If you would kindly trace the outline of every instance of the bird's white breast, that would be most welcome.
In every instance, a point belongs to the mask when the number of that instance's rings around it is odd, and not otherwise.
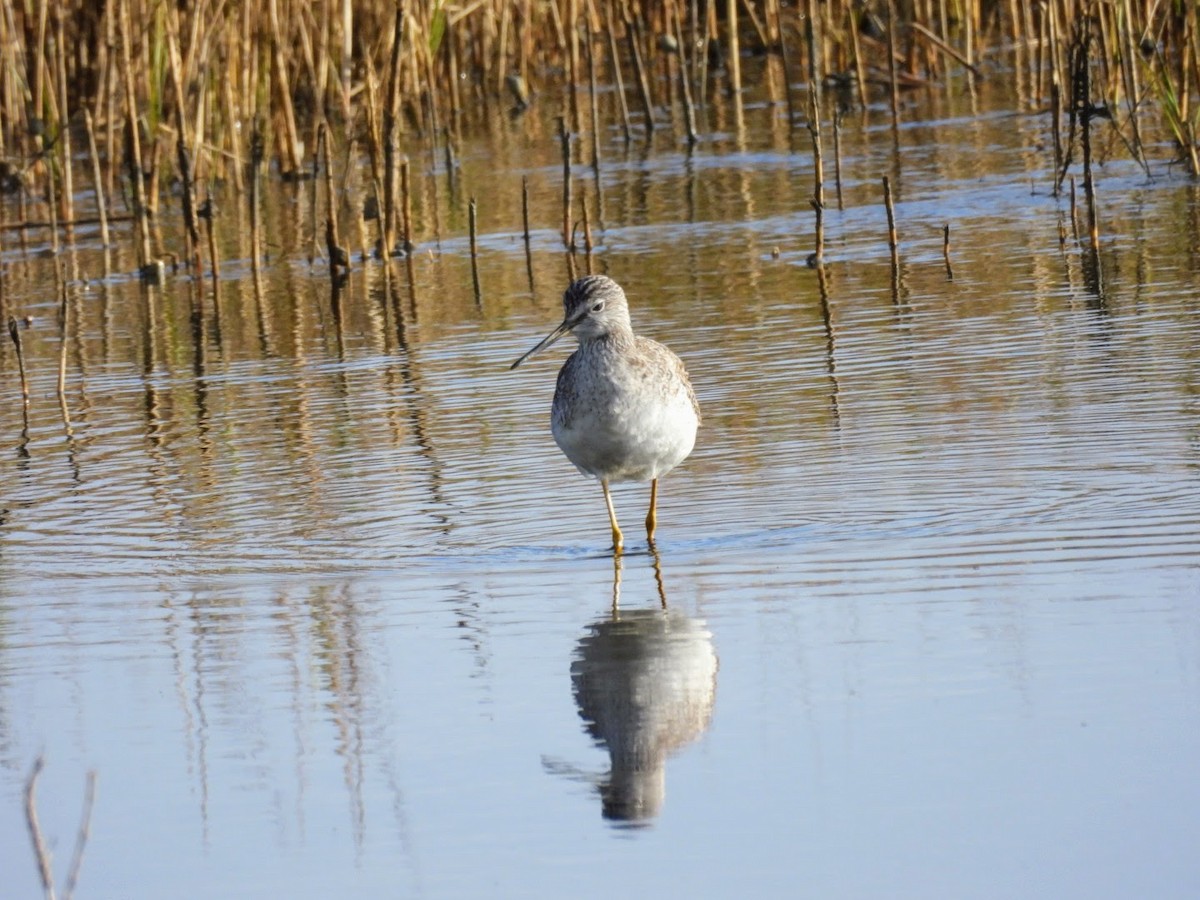
[[[637,338],[637,353],[610,353],[605,347],[580,347],[562,368],[554,402],[551,430],[558,445],[571,462],[585,474],[614,481],[644,481],[659,478],[683,461],[693,449],[699,421],[691,389],[681,362],[667,348],[647,339]]]

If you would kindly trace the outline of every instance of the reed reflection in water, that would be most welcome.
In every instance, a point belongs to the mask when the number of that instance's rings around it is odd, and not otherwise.
[[[571,670],[574,699],[588,732],[610,755],[610,770],[598,785],[605,819],[632,824],[646,823],[661,813],[666,793],[666,758],[700,737],[710,725],[715,697],[718,660],[706,623],[668,606],[658,555],[652,554],[660,601],[659,608],[621,610],[619,600],[622,560],[614,557],[613,605],[609,614],[591,623],[578,644]]]

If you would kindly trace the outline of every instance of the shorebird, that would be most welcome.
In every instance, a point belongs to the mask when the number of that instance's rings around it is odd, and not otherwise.
[[[512,364],[511,370],[570,331],[580,343],[559,372],[552,407],[552,432],[557,445],[582,474],[600,479],[611,527],[614,553],[621,554],[624,543],[611,498],[609,483],[629,481],[651,482],[650,505],[646,520],[647,536],[652,546],[655,532],[658,480],[691,454],[700,420],[699,407],[683,362],[663,344],[633,333],[625,292],[614,280],[602,275],[588,275],[573,282],[563,295],[564,319],[548,336]]]

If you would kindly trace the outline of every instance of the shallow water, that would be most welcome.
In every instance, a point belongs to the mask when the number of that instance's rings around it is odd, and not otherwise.
[[[34,318],[23,334],[33,398],[24,428],[11,344],[3,344],[0,475],[0,858],[13,897],[38,893],[21,796],[33,759],[45,754],[38,806],[62,884],[89,769],[99,778],[79,896],[329,895],[351,889],[405,896],[1086,896],[1192,896],[1199,886],[1200,724],[1200,195],[1179,171],[1109,161],[1101,175],[1103,245],[1098,266],[1059,232],[1068,204],[1049,195],[1043,118],[1010,114],[1011,96],[915,98],[894,146],[883,115],[845,124],[846,210],[829,210],[828,290],[803,263],[811,247],[811,157],[803,128],[790,135],[778,106],[750,105],[743,139],[720,131],[689,157],[668,135],[644,152],[608,144],[594,264],[626,285],[638,329],[669,343],[688,363],[705,415],[696,453],[662,483],[658,553],[638,535],[647,488],[616,489],[631,551],[614,563],[599,487],[579,477],[552,444],[547,415],[562,346],[510,373],[507,365],[556,323],[567,270],[555,233],[558,167],[553,136],[524,140],[518,123],[462,149],[457,190],[442,184],[442,234],[425,233],[412,267],[387,288],[377,265],[359,266],[336,304],[321,264],[306,264],[304,190],[275,190],[263,298],[255,298],[237,212],[230,212],[220,300],[207,283],[199,316],[184,277],[159,290],[136,285],[82,232],[68,263],[91,282],[72,301],[78,337],[68,344],[68,435],[54,391],[59,349],[50,263],[6,241],[6,311]],[[892,175],[902,242],[899,279],[891,279],[878,179]],[[473,297],[463,209],[471,191],[481,196],[481,298]],[[536,200],[531,289],[520,231],[520,176]],[[951,225],[951,280],[942,261],[941,226]]]

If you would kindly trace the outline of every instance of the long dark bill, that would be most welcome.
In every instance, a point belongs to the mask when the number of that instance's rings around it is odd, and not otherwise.
[[[528,358],[545,349],[553,344],[570,331],[572,323],[565,319],[561,324],[554,329],[550,334],[518,359],[510,366],[510,371],[516,368]]]

